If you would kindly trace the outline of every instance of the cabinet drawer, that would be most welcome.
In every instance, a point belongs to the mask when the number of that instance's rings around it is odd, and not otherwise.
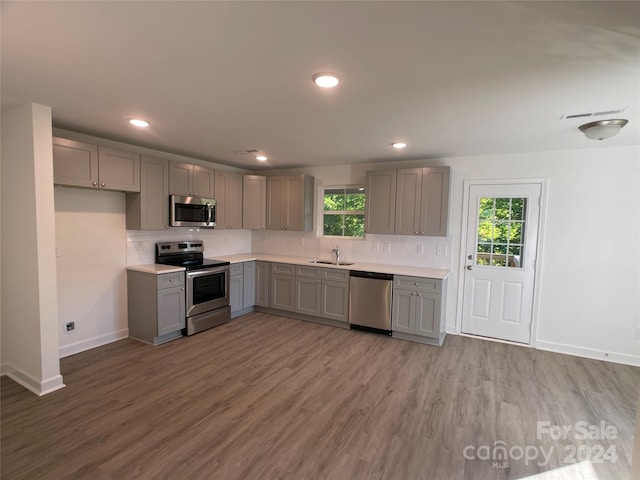
[[[348,282],[350,275],[350,270],[344,270],[328,268],[324,268],[322,271],[322,280],[329,280],[339,282]]]
[[[230,267],[230,276],[242,275],[244,271],[243,263],[238,263],[236,264],[231,264]]]
[[[158,290],[180,286],[184,286],[185,282],[185,272],[178,272],[174,273],[157,275],[157,288]]]
[[[300,277],[313,278],[320,278],[322,269],[314,266],[296,266],[296,275]]]
[[[295,275],[295,265],[276,263],[271,263],[272,273],[292,275],[292,276]]]
[[[440,293],[442,290],[442,280],[436,279],[417,277],[400,276],[396,275],[394,277],[394,288],[404,289],[408,289],[416,291],[425,292]]]

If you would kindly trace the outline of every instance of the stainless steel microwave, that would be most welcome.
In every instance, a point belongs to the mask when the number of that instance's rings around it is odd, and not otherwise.
[[[177,227],[189,227],[214,228],[216,225],[215,221],[216,217],[216,199],[197,197],[190,197],[170,195],[170,225]]]

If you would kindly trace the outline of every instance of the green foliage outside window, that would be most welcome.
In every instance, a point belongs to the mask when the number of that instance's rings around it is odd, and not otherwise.
[[[323,235],[328,236],[364,237],[364,220],[365,200],[364,189],[356,187],[347,187],[345,188],[328,188],[324,190],[323,225]]]

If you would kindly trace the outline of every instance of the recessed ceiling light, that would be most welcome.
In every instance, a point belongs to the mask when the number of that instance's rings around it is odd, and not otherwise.
[[[325,72],[321,73],[314,74],[312,78],[315,84],[320,87],[325,88],[332,88],[338,85],[340,82],[338,75],[334,73]]]
[[[144,128],[149,126],[149,122],[146,121],[141,119],[129,119],[129,123],[135,126]]]
[[[266,161],[268,158],[265,156],[263,155],[259,155],[255,157],[257,159],[255,160],[262,161]]]
[[[403,142],[394,142],[390,144],[392,145],[391,146],[396,149],[403,149],[408,146],[407,145],[407,144]]]

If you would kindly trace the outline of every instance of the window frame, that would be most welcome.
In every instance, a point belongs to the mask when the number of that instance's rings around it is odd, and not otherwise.
[[[362,236],[330,235],[324,235],[324,218],[325,214],[332,215],[340,215],[344,217],[346,215],[362,215],[364,220],[365,210],[324,210],[324,202],[325,192],[328,190],[346,190],[352,190],[350,189],[362,190],[362,194],[365,195],[365,203],[366,201],[366,192],[364,184],[349,184],[345,185],[324,185],[319,188],[319,210],[318,233],[319,238],[338,239],[364,240],[366,235],[364,231]]]

